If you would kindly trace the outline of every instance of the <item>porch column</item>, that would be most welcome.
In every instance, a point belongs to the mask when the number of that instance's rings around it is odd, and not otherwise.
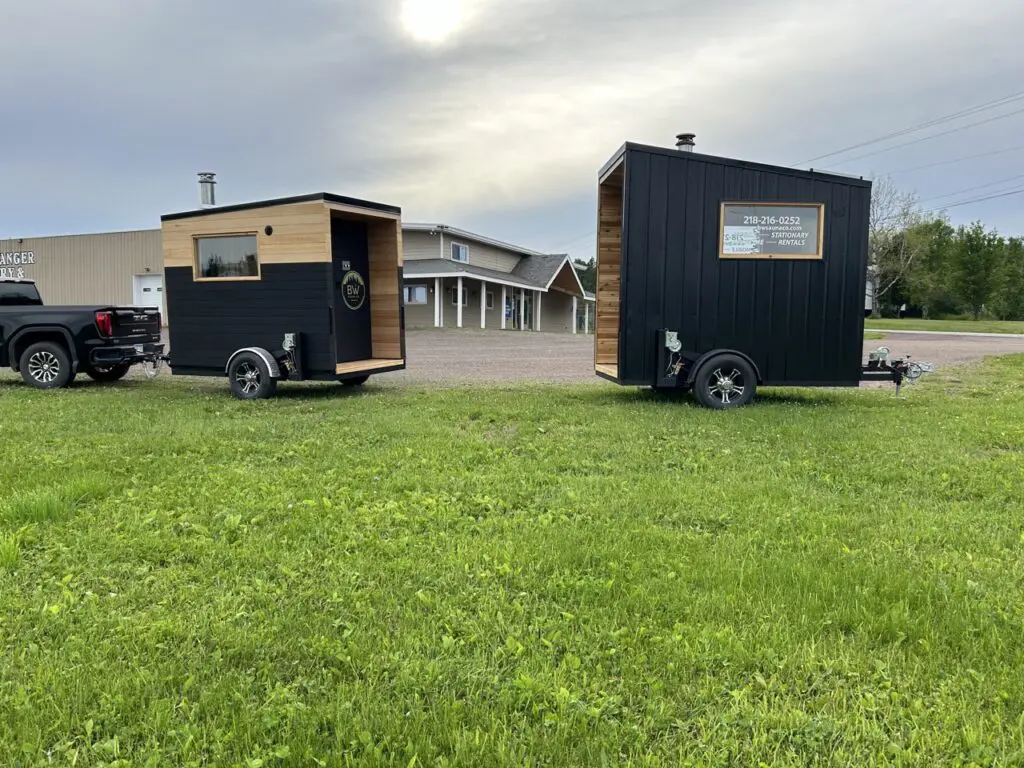
[[[501,323],[500,328],[505,331],[507,326],[506,315],[507,287],[502,284],[501,295]]]
[[[522,331],[525,330],[525,289],[520,289],[520,297],[521,299],[519,307],[520,330]]]
[[[574,294],[572,301],[572,333],[577,335],[578,329],[578,299]]]
[[[487,283],[481,279],[480,284],[480,325],[481,329],[486,329],[486,289]]]
[[[589,302],[585,302],[585,333],[589,335]]]
[[[436,328],[443,327],[442,282],[441,278],[435,278],[434,321],[434,327]]]
[[[541,308],[542,294],[538,289],[535,293],[535,313],[534,331],[541,331]]]
[[[457,328],[463,328],[463,314],[462,310],[464,290],[463,281],[463,277],[459,276],[457,280],[457,296],[456,300],[457,308]]]

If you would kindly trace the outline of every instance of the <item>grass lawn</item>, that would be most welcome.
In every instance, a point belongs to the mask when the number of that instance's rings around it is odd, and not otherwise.
[[[905,319],[895,318],[865,318],[865,327],[870,329],[889,330],[900,330],[909,331],[914,330],[989,333],[1024,334],[1024,321],[960,320],[929,320],[909,318]]]
[[[724,414],[601,383],[576,387],[449,390],[283,386],[278,400],[246,404],[229,399],[224,382],[142,381],[40,394],[9,378],[0,382],[5,443],[0,521],[0,763],[15,766],[367,766],[1024,765],[1024,356],[991,361],[969,373],[941,370],[894,398],[891,390],[765,392],[755,406]]]

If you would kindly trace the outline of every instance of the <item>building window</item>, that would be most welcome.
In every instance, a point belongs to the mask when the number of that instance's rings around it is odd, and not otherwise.
[[[494,295],[493,291],[486,291],[486,309],[490,310],[494,309]]]
[[[469,263],[468,246],[459,243],[451,242],[451,259],[456,262]]]
[[[197,263],[197,277],[201,279],[258,279],[260,274],[257,250],[257,236],[253,235],[243,235],[200,237],[196,239]]]
[[[423,285],[409,285],[404,287],[405,299],[405,304],[410,305],[423,305],[427,303],[427,286]]]
[[[451,290],[451,297],[453,306],[457,306],[458,302],[458,286],[453,286]],[[463,287],[462,296],[462,306],[468,306],[468,291]]]

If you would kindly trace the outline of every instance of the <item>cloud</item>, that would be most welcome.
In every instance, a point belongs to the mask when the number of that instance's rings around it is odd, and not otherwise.
[[[1015,31],[1024,24],[1024,6],[981,0],[966,5],[874,0],[723,0],[712,4],[673,0],[380,0],[294,0],[286,4],[261,0],[101,0],[86,4],[72,0],[0,1],[5,43],[0,65],[0,236],[155,226],[161,213],[196,204],[195,171],[216,170],[221,202],[324,189],[401,204],[409,219],[439,219],[540,248],[570,244],[587,254],[596,171],[624,140],[671,145],[675,132],[693,130],[700,150],[770,162],[793,163],[1014,91],[1024,59]],[[874,173],[1020,142],[1021,116],[844,165],[842,156],[827,160],[845,172]],[[938,195],[1005,176],[1008,156],[909,174],[904,181]],[[1024,228],[1011,197],[982,208],[998,226]]]

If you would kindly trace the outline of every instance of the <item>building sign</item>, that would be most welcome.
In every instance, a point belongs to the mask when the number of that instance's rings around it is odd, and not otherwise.
[[[823,259],[824,206],[819,204],[733,203],[722,203],[719,258],[802,259]]]
[[[31,265],[35,265],[35,254],[31,251],[25,252],[0,252],[0,279],[21,279],[27,277],[25,267]]]

